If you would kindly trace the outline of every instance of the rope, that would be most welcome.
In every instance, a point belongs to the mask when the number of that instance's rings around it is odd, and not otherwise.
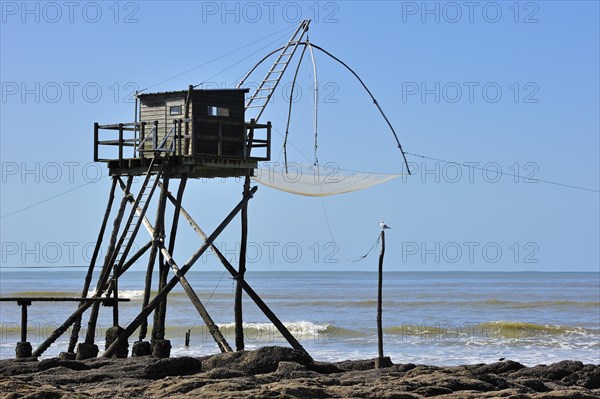
[[[226,269],[222,274],[219,280],[214,288],[205,305],[206,306],[209,304],[212,298],[220,284],[223,278],[227,271]],[[198,316],[194,321],[190,329],[193,329],[196,325],[198,321],[200,318],[200,316]]]
[[[529,180],[539,182],[560,186],[568,188],[598,193],[600,193],[600,190],[579,186],[568,184],[547,180],[532,178],[515,174],[508,173],[501,171],[494,170],[496,173],[525,180]],[[454,164],[458,166],[476,169],[483,171],[488,171],[488,169],[471,165],[465,165],[454,161],[450,161],[418,154],[411,153],[407,152],[406,154],[411,156],[442,162],[446,164]]]
[[[293,103],[293,95],[296,82],[300,67],[307,47],[304,46],[298,62],[292,83],[290,94],[288,114],[285,135],[283,144],[284,162],[286,174],[288,171],[287,164],[287,144],[289,132],[289,128],[291,120],[291,116]]]
[[[392,132],[398,147],[402,155],[404,163],[407,169],[409,175],[411,174],[407,159],[396,132],[386,115],[374,96],[356,72],[345,63],[321,47],[307,41],[305,42],[298,43],[298,45],[311,46],[318,49],[342,65],[355,76],[360,83],[367,92],[375,105],[386,122],[391,131]],[[279,47],[261,59],[243,78],[238,85],[239,88],[258,66],[274,54],[283,49],[283,47]]]
[[[279,42],[283,39],[287,39],[288,34],[286,33],[264,46],[245,57],[239,60],[233,64],[217,73],[213,75],[206,79],[202,82],[193,86],[195,88],[202,85],[207,82],[225,72],[231,69],[249,58],[274,44],[275,43]]]
[[[336,240],[335,240],[326,208],[324,198],[322,191],[322,187],[320,184],[319,186],[322,195],[320,197],[324,215],[329,234],[332,242],[336,244],[338,248],[342,248]],[[365,259],[372,251],[378,243],[380,239],[378,234],[377,239],[368,251],[363,255],[355,259],[350,259],[345,256],[340,250],[341,257],[347,262],[354,263],[359,262]],[[317,162],[316,166],[317,174],[318,181],[320,182],[320,169]]]
[[[246,44],[242,46],[210,60],[197,65],[189,69],[184,71],[165,79],[151,85],[139,91],[140,92],[146,91],[146,90],[171,80],[209,64],[246,48],[262,41],[279,33],[284,31],[288,31],[292,30],[295,26],[284,28],[252,42]],[[287,37],[288,32],[286,32]]]
[[[314,95],[314,166],[318,165],[317,148],[318,150],[318,86],[318,81],[316,63],[312,46],[310,44],[307,37],[306,44],[307,42],[308,46],[310,53],[313,67],[314,77],[314,88],[315,86]]]

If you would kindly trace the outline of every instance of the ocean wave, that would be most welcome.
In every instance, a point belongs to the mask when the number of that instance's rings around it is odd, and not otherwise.
[[[340,327],[334,324],[328,323],[316,323],[300,320],[302,321],[283,322],[284,326],[289,330],[292,335],[298,339],[308,339],[323,340],[337,338],[344,338],[359,337],[364,335],[364,333]],[[244,336],[250,340],[265,341],[273,339],[283,339],[276,327],[271,323],[257,322],[259,323],[243,322]],[[191,326],[169,325],[165,329],[172,334],[184,334],[189,330],[195,335],[210,335],[209,330],[204,324]],[[235,335],[235,322],[217,324],[221,332],[226,337]]]
[[[421,324],[406,324],[384,328],[384,333],[390,335],[415,336],[436,336],[462,338],[509,339],[516,339],[521,340],[552,336],[574,338],[591,338],[600,336],[600,330],[573,326],[549,325],[515,321],[491,321],[477,324],[463,323],[437,323],[433,325]]]

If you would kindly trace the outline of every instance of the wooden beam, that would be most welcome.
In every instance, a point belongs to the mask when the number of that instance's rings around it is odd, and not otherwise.
[[[378,351],[378,356],[380,360],[384,358],[383,349],[383,341],[382,318],[382,296],[383,274],[383,264],[385,249],[385,231],[382,229],[380,237],[381,239],[381,250],[379,258],[378,279],[378,287],[377,310],[377,321]]]
[[[105,357],[111,357],[118,349],[142,323],[147,317],[158,305],[164,296],[166,296],[177,284],[181,277],[185,275],[219,235],[239,212],[244,205],[252,196],[258,187],[254,187],[251,191],[249,196],[243,198],[240,202],[221,223],[217,228],[205,241],[201,246],[167,284],[138,315],[124,330],[106,350],[102,356]],[[163,246],[162,250],[167,262],[171,267],[175,262],[166,249]]]
[[[155,229],[155,233],[158,232],[158,235],[156,243],[158,249],[163,246],[163,244],[165,233],[165,213],[168,187],[169,185],[169,174],[166,170],[163,176],[163,182],[160,187],[161,190],[157,210]],[[164,321],[166,317],[166,312],[167,296],[165,296],[154,313],[154,319],[152,335],[152,340],[160,340],[164,339],[165,331],[165,326]],[[159,252],[159,273],[158,290],[163,289],[166,284],[168,275],[168,267],[165,265],[162,252]],[[165,317],[164,319],[160,313],[164,312]]]
[[[187,182],[187,176],[184,175],[180,181],[177,194],[177,204],[174,211],[169,238],[168,250],[170,254],[174,253],[179,218],[180,206],[185,189]],[[159,306],[155,314],[155,326],[163,326],[157,332],[157,339],[164,339],[166,319],[167,297],[164,300]],[[160,263],[160,278],[161,284],[158,288],[162,288],[166,283],[169,269],[164,262],[164,257],[161,252]],[[167,185],[161,185],[161,199],[164,194],[165,203],[169,192]],[[179,128],[181,128],[181,124],[179,124]],[[164,232],[164,225],[163,227],[163,234]]]
[[[118,212],[113,224],[113,231],[111,237],[104,264],[99,277],[96,289],[97,296],[100,296],[105,289],[105,286],[112,268],[112,251],[118,250],[115,246],[116,238],[118,234],[125,210],[125,207],[127,203],[127,195],[124,195],[121,201]],[[93,344],[95,339],[95,333],[100,304],[94,302],[88,323],[88,328],[85,340],[85,343],[89,344]],[[130,187],[134,178],[130,175],[127,181],[127,186]]]
[[[0,302],[16,302],[20,305],[23,303],[31,304],[33,302],[68,302],[97,303],[102,303],[108,306],[111,306],[114,301],[114,298],[100,297],[80,298],[78,297],[3,297],[5,298],[0,298]],[[131,300],[128,298],[119,298],[118,301],[121,302],[127,302]]]
[[[241,211],[241,230],[240,253],[238,272],[238,280],[236,285],[234,309],[235,331],[236,350],[239,351],[244,350],[243,309],[242,297],[243,291],[242,285],[239,279],[243,280],[246,270],[246,253],[247,245],[248,223],[248,204],[247,202]],[[250,177],[247,175],[245,179],[243,195],[248,195],[250,187]],[[252,149],[249,146],[249,151]]]
[[[114,199],[114,195],[117,183],[117,177],[113,177],[107,206],[105,211],[100,230],[98,234],[97,240],[87,273],[85,279],[81,295],[82,299],[87,297],[97,259],[99,254],[105,231],[110,215]],[[73,353],[78,340],[81,327],[81,318],[78,318],[73,327],[71,334],[67,352]]]

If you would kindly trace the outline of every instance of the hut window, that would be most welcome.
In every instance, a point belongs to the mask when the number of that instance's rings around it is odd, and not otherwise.
[[[170,106],[169,109],[169,114],[172,115],[181,115],[182,113],[182,107],[179,105],[175,106]]]
[[[208,106],[208,115],[210,116],[214,116],[229,117],[229,108],[218,107],[214,106]]]

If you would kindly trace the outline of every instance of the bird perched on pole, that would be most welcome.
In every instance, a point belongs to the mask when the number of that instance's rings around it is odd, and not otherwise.
[[[388,229],[392,229],[383,221],[380,222],[380,228],[381,226],[382,230]]]

